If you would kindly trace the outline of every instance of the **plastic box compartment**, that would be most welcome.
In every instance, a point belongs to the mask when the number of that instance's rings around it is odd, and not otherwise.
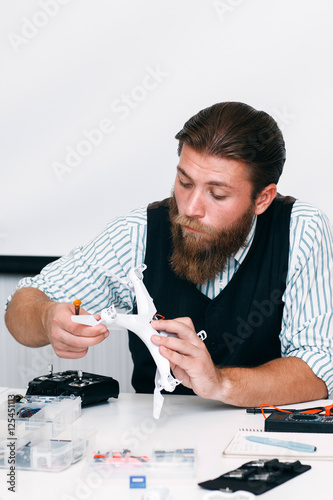
[[[103,470],[114,476],[129,475],[144,475],[152,477],[172,477],[176,478],[191,477],[195,475],[196,471],[196,450],[193,448],[184,448],[180,449],[154,450],[150,453],[132,454],[130,450],[126,450],[115,452],[111,451],[92,453],[88,462],[88,469]]]
[[[43,471],[60,471],[83,458],[92,439],[93,431],[88,432],[81,429],[76,421],[81,414],[81,397],[74,398],[70,397],[51,397],[27,396],[28,401],[9,406],[7,401],[0,406],[0,468],[7,468],[14,462],[16,469],[29,469]],[[11,416],[15,416],[15,429],[8,434],[8,422]],[[38,412],[28,417],[22,418],[22,410],[29,413],[29,410],[39,408]]]

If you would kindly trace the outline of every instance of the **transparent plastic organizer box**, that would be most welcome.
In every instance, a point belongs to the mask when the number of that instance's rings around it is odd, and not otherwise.
[[[81,414],[81,397],[54,397],[26,396],[25,401],[14,404],[8,400],[0,405],[0,468],[7,468],[13,464],[19,469],[30,469],[44,471],[60,471],[81,459],[85,454],[93,435],[93,431],[88,432],[81,429],[78,420]]]

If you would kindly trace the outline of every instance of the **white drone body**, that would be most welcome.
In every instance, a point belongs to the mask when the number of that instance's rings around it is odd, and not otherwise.
[[[134,332],[145,344],[149,350],[155,362],[157,369],[155,379],[154,404],[154,417],[159,418],[163,403],[163,398],[160,392],[163,389],[169,392],[173,391],[180,381],[174,378],[170,372],[170,362],[160,354],[158,346],[152,343],[151,338],[152,334],[167,336],[170,334],[156,331],[150,324],[157,311],[153,302],[143,282],[143,278],[142,271],[147,267],[144,265],[130,270],[128,275],[129,281],[123,284],[135,292],[137,304],[137,314],[121,314],[117,313],[113,305],[101,311],[101,320],[97,321],[94,316],[86,315],[72,315],[73,322],[92,326],[103,323],[110,329],[114,325],[118,325]],[[110,271],[104,268],[98,268],[104,271],[106,275],[116,277]]]

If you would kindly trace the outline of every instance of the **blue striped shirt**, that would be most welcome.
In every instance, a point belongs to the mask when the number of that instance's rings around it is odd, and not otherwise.
[[[326,383],[329,393],[333,392],[333,241],[332,228],[326,216],[317,209],[304,202],[296,201],[291,212],[290,232],[289,265],[285,292],[283,296],[284,307],[280,337],[282,356],[295,356],[304,360],[318,377]],[[71,253],[48,265],[35,278],[25,278],[18,283],[18,288],[30,286],[40,289],[53,300],[71,302],[79,297],[84,308],[91,313],[96,313],[113,303],[117,309],[132,310],[135,298],[132,293],[120,280],[126,281],[128,271],[144,262],[147,230],[147,212],[145,207],[134,211],[128,217],[120,217],[107,224],[106,228],[85,246],[76,248]],[[226,269],[214,279],[198,287],[202,293],[213,299],[230,281],[245,258],[254,236],[256,223],[255,217],[248,237],[247,246],[239,250],[228,262]],[[98,266],[106,267],[120,279],[106,277]]]

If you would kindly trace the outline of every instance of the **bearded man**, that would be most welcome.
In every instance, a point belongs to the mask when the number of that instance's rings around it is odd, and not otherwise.
[[[130,291],[121,285],[131,268],[145,263],[144,282],[160,314],[167,319],[152,322],[153,328],[177,335],[168,337],[153,335],[151,341],[158,345],[162,355],[169,360],[174,376],[182,382],[173,393],[193,394],[239,406],[256,406],[264,402],[283,404],[326,398],[333,389],[333,243],[331,226],[324,214],[307,203],[277,194],[277,186],[285,161],[285,146],[281,132],[272,117],[243,103],[228,102],[216,104],[203,110],[189,120],[177,135],[179,159],[172,197],[113,221],[87,245],[49,265],[36,277],[22,280],[10,302],[6,314],[7,327],[18,341],[29,346],[40,346],[51,343],[57,355],[66,358],[82,358],[89,348],[103,341],[109,335],[105,325],[89,327],[72,323],[71,319],[74,309],[71,302],[78,297],[82,300],[84,312],[97,313],[110,305],[136,312],[136,305]],[[136,392],[153,392],[156,367],[147,347],[137,336],[129,331],[129,345],[134,363],[132,382]],[[107,267],[120,281],[104,276],[97,267]],[[203,329],[208,335],[204,342],[195,333]]]

